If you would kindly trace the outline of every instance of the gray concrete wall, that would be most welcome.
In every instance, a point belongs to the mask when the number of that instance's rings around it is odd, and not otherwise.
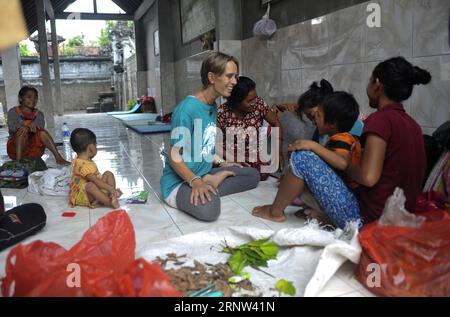
[[[61,75],[61,79],[64,80],[102,79],[111,78],[112,60],[107,58],[61,58],[60,63]],[[22,78],[25,80],[39,80],[41,77],[41,72],[37,58],[22,58]],[[53,64],[50,64],[50,68],[51,78],[54,79]],[[4,79],[0,75],[0,80]]]
[[[5,79],[4,82],[5,99],[2,102],[4,107],[2,111],[7,111],[7,109],[11,109],[14,105],[16,100],[15,96],[20,89],[22,85],[21,76],[21,62],[17,45],[10,48],[4,50],[1,54],[2,58],[5,62],[1,68],[1,77]]]
[[[136,56],[137,80],[137,96],[145,95],[147,92],[147,73],[148,69],[147,60],[147,40],[145,27],[141,19],[137,21],[134,21],[135,33]]]
[[[201,88],[200,73],[200,69],[203,58],[210,52],[203,52],[201,41],[197,39],[189,43],[183,44],[182,39],[179,0],[165,0],[158,2],[159,8],[159,22],[161,55],[160,64],[162,95],[162,99],[164,112],[171,112],[175,107],[186,95],[191,94]],[[242,24],[241,21],[241,0],[214,0],[216,15],[216,37],[217,39],[216,48],[222,51],[233,55],[240,59],[241,55]]]
[[[99,92],[110,91],[111,83],[109,82],[98,82],[82,81],[84,82],[72,83],[62,83],[62,99],[64,107],[64,111],[68,112],[84,110],[93,102],[97,101]],[[39,91],[39,102],[42,102],[42,85],[36,85],[36,82],[31,82],[23,81],[24,85],[32,85]],[[0,100],[4,105],[5,99],[5,87],[0,85]]]
[[[73,111],[84,110],[93,102],[97,101],[99,92],[110,91],[111,83],[111,75],[112,61],[104,58],[93,58],[89,59],[81,58],[74,58],[70,59],[62,58],[61,63],[62,95],[62,99],[64,107],[64,111],[68,112]],[[22,60],[21,70],[22,76],[22,84],[36,87],[40,93],[40,100],[42,101],[43,94],[40,67],[37,58],[26,58]],[[0,66],[0,100],[5,106],[6,100],[2,66]],[[53,66],[51,63],[50,68],[51,75],[53,73]]]
[[[189,43],[183,44],[182,40],[181,23],[180,11],[179,0],[162,0],[158,2],[164,1],[168,1],[170,4],[171,21],[172,27],[172,37],[174,49],[174,61],[178,61],[185,58],[198,54],[202,52],[202,45],[200,40],[195,40]],[[170,18],[168,16],[163,18]],[[228,0],[221,0],[226,1]]]
[[[224,40],[230,41],[241,40],[243,35],[242,28],[242,2],[246,2],[247,0],[242,1],[240,0],[215,0],[216,18],[216,36],[217,40],[225,41]]]
[[[158,8],[159,16],[164,18],[159,19],[160,54],[161,89],[162,104],[163,112],[170,112],[176,103],[175,71],[174,58],[173,22],[171,16],[171,6],[170,1],[159,1]]]
[[[187,44],[182,44],[182,39],[180,22],[180,9],[178,0],[164,0],[162,1],[156,1],[143,17],[137,22],[137,27],[139,27],[142,34],[141,38],[145,45],[145,53],[137,58],[138,70],[137,74],[139,83],[145,81],[148,88],[153,89],[156,94],[156,103],[158,112],[162,112],[167,113],[172,111],[179,100],[179,96],[183,95],[190,88],[194,86],[190,76],[187,81],[184,77],[176,76],[176,73],[186,75],[190,70],[198,68],[196,58],[187,64],[192,57],[202,53],[202,46],[199,39]],[[159,30],[160,48],[160,54],[156,57],[153,38],[155,30]],[[141,43],[140,49],[142,50],[144,45]],[[137,85],[140,87],[141,83]]]
[[[341,9],[365,2],[364,0],[304,0],[282,0],[271,5],[271,9],[270,18],[276,21],[278,27],[281,28],[318,17]],[[243,0],[242,4],[243,20],[242,18],[243,39],[247,39],[253,37],[253,30],[254,24],[262,18],[266,11],[266,7],[262,8],[260,4],[262,0]]]
[[[124,99],[126,105],[130,99],[134,99],[141,96],[138,95],[137,74],[136,59],[136,55],[133,55],[133,56],[126,60],[124,66],[125,70],[124,77]]]
[[[147,90],[144,94],[154,94],[158,114],[161,110],[162,101],[161,92],[161,77],[160,58],[161,54],[155,55],[154,33],[159,30],[158,7],[158,1],[156,1],[142,18],[141,22],[145,30],[146,54],[147,76],[146,75]]]

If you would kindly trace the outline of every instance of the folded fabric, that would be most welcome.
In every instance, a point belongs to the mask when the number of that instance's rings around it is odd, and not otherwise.
[[[28,180],[29,184],[28,191],[32,193],[49,196],[68,196],[70,188],[71,167],[68,166],[61,169],[50,169],[44,172],[37,172],[29,175]]]

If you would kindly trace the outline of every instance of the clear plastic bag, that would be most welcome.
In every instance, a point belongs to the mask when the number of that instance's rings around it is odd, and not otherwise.
[[[261,20],[258,21],[255,25],[253,30],[254,36],[260,39],[269,39],[277,30],[277,26],[274,20],[273,20],[269,18],[270,12],[270,4],[268,4],[267,12],[266,13]]]
[[[417,228],[423,225],[425,218],[408,212],[405,208],[406,199],[403,190],[397,187],[393,195],[387,200],[383,214],[379,220],[379,224],[383,226],[406,227]]]

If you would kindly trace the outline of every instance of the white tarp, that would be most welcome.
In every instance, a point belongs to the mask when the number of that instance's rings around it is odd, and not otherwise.
[[[36,172],[28,176],[29,187],[28,185],[28,191],[32,193],[48,196],[62,196],[67,197],[69,194],[70,184],[71,170],[71,166],[67,166],[60,169],[54,169],[52,168],[45,171],[40,172]]]
[[[270,237],[276,243],[281,246],[277,260],[269,261],[269,267],[261,269],[277,278],[271,277],[261,272],[248,267],[243,271],[251,273],[250,281],[258,288],[256,294],[261,293],[266,297],[279,295],[274,289],[276,283],[280,278],[293,282],[297,292],[296,296],[312,297],[317,295],[345,261],[349,260],[358,264],[361,253],[361,248],[357,238],[358,232],[356,224],[352,225],[345,232],[339,229],[333,232],[321,230],[317,223],[313,222],[303,227],[296,229],[283,229],[277,232],[266,230],[241,227],[235,227],[197,233],[161,242],[154,243],[137,253],[137,257],[141,257],[149,261],[154,261],[156,257],[172,253],[179,255],[187,255],[187,260],[184,266],[193,266],[194,259],[202,263],[225,263],[230,255],[219,252],[225,240],[229,246],[237,246],[251,241]]]

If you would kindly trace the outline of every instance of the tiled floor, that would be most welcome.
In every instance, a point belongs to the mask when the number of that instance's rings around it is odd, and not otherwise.
[[[160,241],[187,234],[221,227],[236,226],[245,226],[276,230],[288,227],[298,227],[303,225],[303,221],[294,216],[295,208],[288,209],[288,221],[283,224],[277,224],[253,217],[250,212],[257,205],[273,202],[276,192],[276,183],[274,179],[261,183],[258,188],[249,192],[233,195],[222,199],[222,215],[216,223],[202,223],[166,205],[161,202],[159,181],[163,165],[160,155],[160,150],[167,146],[168,135],[140,135],[126,128],[117,120],[102,114],[89,115],[83,114],[76,114],[57,118],[57,133],[63,121],[68,123],[70,128],[83,127],[93,130],[97,134],[98,152],[95,160],[101,172],[109,170],[115,174],[118,186],[125,193],[124,197],[135,191],[146,190],[151,193],[147,205],[126,205],[125,200],[121,200],[121,207],[128,211],[135,228],[136,235],[137,251],[151,242]],[[105,208],[95,209],[67,207],[67,198],[44,197],[29,193],[25,190],[1,189],[6,201],[17,205],[33,202],[41,204],[46,211],[48,220],[46,227],[38,235],[28,238],[24,243],[40,240],[55,242],[68,249],[81,239],[83,233],[99,219],[111,210]],[[347,263],[327,285],[320,295],[336,297],[343,296],[372,296],[354,277],[355,266]],[[7,128],[0,128],[0,164],[7,160],[6,151]],[[4,276],[4,264],[9,250],[0,253],[0,276]],[[76,218],[64,218],[60,215],[65,211],[76,211]],[[69,147],[63,147],[60,151],[69,159],[73,154]],[[54,166],[54,159],[50,153],[46,157],[46,161],[49,166]]]

